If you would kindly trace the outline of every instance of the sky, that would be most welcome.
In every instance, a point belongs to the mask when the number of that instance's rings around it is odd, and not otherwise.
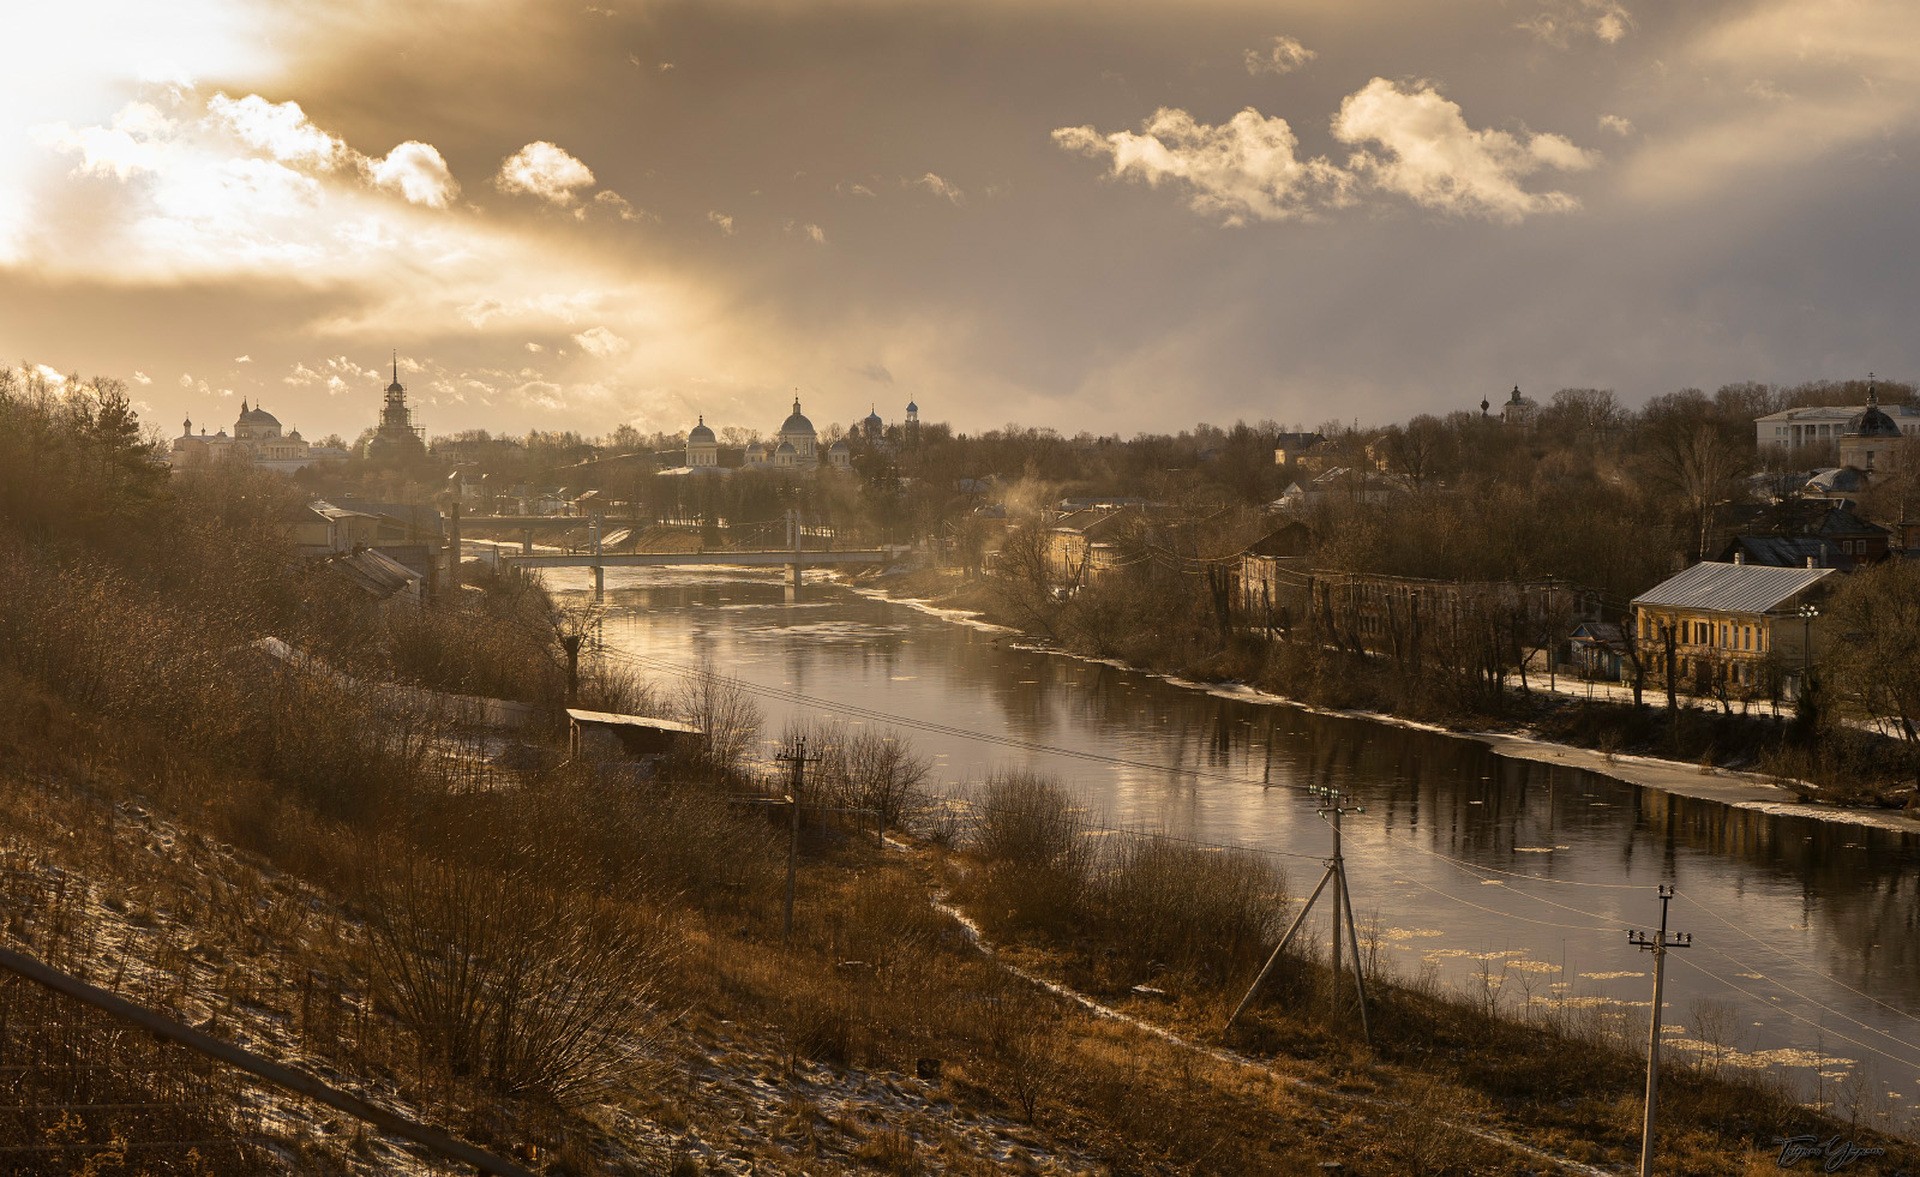
[[[246,398],[313,439],[373,424],[393,355],[428,433],[687,429],[695,418],[772,433],[797,395],[817,425],[902,416],[907,402],[965,432],[1016,424],[1119,435],[1237,421],[1382,423],[1567,387],[1611,387],[1630,405],[1686,386],[1920,375],[1915,194],[1920,185],[1920,7],[1903,0],[1463,0],[1167,0],[1153,5],[1072,0],[328,0],[65,0],[8,12],[9,68],[0,72],[0,356],[53,372],[118,377],[160,432],[228,427]]]

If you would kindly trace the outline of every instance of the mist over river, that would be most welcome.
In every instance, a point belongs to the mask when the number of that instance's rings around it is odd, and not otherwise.
[[[1027,768],[1059,778],[1098,822],[1271,853],[1297,895],[1316,883],[1330,835],[1307,786],[1338,786],[1367,810],[1344,822],[1349,878],[1360,920],[1376,919],[1382,968],[1405,978],[1429,969],[1464,993],[1496,988],[1502,1009],[1552,1002],[1619,1014],[1644,1038],[1652,958],[1627,944],[1626,930],[1658,923],[1657,884],[1674,884],[1671,929],[1693,933],[1694,947],[1669,953],[1664,1018],[1673,1054],[1719,1053],[1730,1065],[1769,1068],[1806,1095],[1911,1132],[1920,1095],[1920,838],[1911,833],[1762,812],[1657,792],[1577,769],[1498,756],[1476,740],[1220,695],[1129,670],[1022,647],[1014,634],[812,580],[793,604],[772,574],[744,569],[608,569],[603,636],[610,651],[661,684],[704,665],[741,683],[766,713],[763,735],[772,742],[789,719],[828,719],[893,728],[934,764],[934,788],[963,794],[997,768]],[[585,573],[549,571],[545,579],[563,601],[585,600]],[[1315,908],[1324,943],[1327,908]]]

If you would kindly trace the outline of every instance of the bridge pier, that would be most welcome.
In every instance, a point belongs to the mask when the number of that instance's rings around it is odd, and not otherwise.
[[[602,532],[601,517],[596,515],[591,518],[589,527],[592,558],[593,599],[597,604],[603,600],[605,591],[604,578],[605,567],[602,561]]]
[[[533,529],[529,528],[523,530],[522,537],[522,554],[531,556],[534,550],[533,541]]]

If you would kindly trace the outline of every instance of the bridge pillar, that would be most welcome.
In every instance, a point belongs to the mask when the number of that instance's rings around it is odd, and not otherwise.
[[[523,530],[522,547],[522,553],[525,555],[533,555],[533,529],[527,528]]]
[[[602,601],[604,594],[604,565],[601,559],[602,551],[602,534],[601,517],[597,514],[591,518],[589,528],[592,557],[593,591],[595,602]]]

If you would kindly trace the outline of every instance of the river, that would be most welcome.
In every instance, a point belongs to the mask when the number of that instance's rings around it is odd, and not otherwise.
[[[1692,934],[1693,946],[1669,952],[1663,1018],[1669,1051],[1772,1072],[1805,1095],[1913,1134],[1920,1097],[1920,835],[1674,797],[1586,771],[1499,756],[1476,740],[1212,693],[1139,672],[1025,647],[1010,633],[810,580],[796,604],[766,572],[705,569],[608,569],[603,633],[609,649],[659,681],[705,666],[737,680],[765,711],[770,741],[790,719],[829,719],[894,728],[934,765],[937,786],[963,794],[997,768],[1030,768],[1058,778],[1100,823],[1267,852],[1285,870],[1291,894],[1303,895],[1318,879],[1331,834],[1310,786],[1336,787],[1365,809],[1343,823],[1351,892],[1385,969],[1406,978],[1430,969],[1444,983],[1508,1009],[1551,1004],[1623,1018],[1625,1034],[1645,1040],[1652,958],[1628,944],[1626,931],[1658,925],[1657,885],[1674,885],[1670,929]],[[561,599],[584,599],[584,574],[547,573]],[[1323,941],[1329,912],[1323,903],[1313,918]]]

